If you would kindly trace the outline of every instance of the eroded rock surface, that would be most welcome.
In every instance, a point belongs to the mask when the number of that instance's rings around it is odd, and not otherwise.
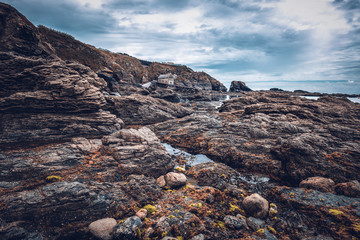
[[[160,137],[174,146],[182,147],[204,154],[238,169],[246,169],[247,171],[265,173],[273,177],[295,185],[309,177],[320,176],[333,179],[337,183],[358,179],[360,166],[359,165],[360,153],[359,149],[360,133],[358,127],[360,123],[360,105],[343,98],[325,96],[316,101],[298,97],[292,97],[289,93],[259,92],[250,92],[240,97],[225,101],[217,114],[191,115],[175,121],[169,121],[157,124],[152,127]]]

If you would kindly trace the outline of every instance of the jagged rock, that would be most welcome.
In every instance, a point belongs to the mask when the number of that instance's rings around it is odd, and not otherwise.
[[[127,179],[126,183],[122,185],[122,189],[133,199],[142,205],[150,201],[153,201],[161,197],[161,190],[156,183],[155,179],[151,177],[147,177],[143,175],[130,175]]]
[[[164,147],[154,133],[148,127],[143,127],[137,130],[135,129],[123,129],[109,136],[104,137],[102,141],[105,149],[110,152],[113,157],[118,161],[120,167],[119,172],[130,174],[143,174],[157,177],[165,173],[173,167],[172,159]]]
[[[360,196],[360,185],[359,181],[355,180],[349,182],[337,184],[335,187],[335,191],[339,194],[340,194],[351,197],[355,197],[359,198]]]
[[[328,178],[320,177],[310,177],[312,178],[307,178],[307,179],[300,182],[299,186],[301,187],[313,189],[323,192],[333,192],[335,184],[333,180]]]
[[[166,174],[164,178],[165,178],[166,183],[169,187],[174,188],[179,187],[185,185],[187,180],[186,176],[182,173],[180,173],[170,172]]]
[[[244,199],[242,203],[246,211],[251,215],[257,218],[264,218],[268,215],[269,205],[268,201],[258,194],[256,193],[254,193]]]
[[[38,240],[45,240],[46,238],[44,237],[39,233],[35,231],[30,227],[25,225],[22,221],[17,222],[13,222],[9,224],[4,224],[4,223],[0,221],[0,239],[17,239]]]
[[[147,214],[147,210],[145,209],[140,209],[140,210],[136,212],[136,216],[140,218],[142,220],[144,220],[146,218]]]
[[[132,95],[124,97],[110,96],[107,97],[108,105],[108,109],[113,112],[116,116],[120,117],[126,124],[131,125],[145,125],[160,122],[166,121],[166,120],[179,118],[191,114],[191,110],[185,108],[177,104],[171,103],[161,99],[158,99],[147,96],[137,95]]]
[[[223,221],[224,221],[226,226],[233,229],[240,229],[244,227],[246,227],[246,220],[244,218],[240,218],[233,216],[228,215],[226,216],[225,216]]]
[[[247,87],[245,83],[241,81],[232,81],[231,84],[229,91],[230,92],[234,92],[249,91],[253,91],[248,87]]]
[[[115,226],[113,233],[113,238],[117,240],[127,240],[136,239],[137,234],[137,230],[141,228],[142,224],[142,223],[139,217],[135,216],[128,218],[122,223]]]
[[[98,238],[104,240],[111,240],[112,238],[112,233],[114,228],[117,224],[117,221],[113,218],[103,218],[105,219],[100,219],[91,223],[89,226],[89,229],[92,234]]]
[[[0,74],[0,111],[4,114],[0,116],[1,131],[0,138],[0,145],[9,145],[29,143],[36,143],[40,144],[44,142],[69,140],[73,137],[95,137],[109,134],[121,129],[123,124],[122,120],[111,114],[100,109],[105,105],[105,100],[100,90],[105,86],[105,82],[96,76],[92,70],[80,64],[60,61],[61,60],[37,59],[18,56],[11,53],[0,53],[4,60],[0,62],[0,68],[4,69]]]
[[[265,226],[265,222],[263,220],[256,218],[252,217],[250,217],[246,219],[246,222],[249,227],[254,231],[258,231],[260,228],[264,228]]]

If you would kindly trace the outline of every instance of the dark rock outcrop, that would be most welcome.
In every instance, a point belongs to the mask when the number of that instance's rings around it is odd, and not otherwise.
[[[249,91],[253,91],[248,87],[246,86],[245,82],[239,81],[232,81],[231,84],[229,91],[230,92],[236,92]]]
[[[107,109],[112,112],[117,116],[121,118],[126,124],[131,125],[145,125],[157,123],[172,119],[180,118],[185,116],[191,114],[192,111],[177,104],[172,103],[161,99],[155,99],[151,97],[147,96],[138,95],[133,95],[123,97],[113,96],[109,96],[106,98],[108,102]]]

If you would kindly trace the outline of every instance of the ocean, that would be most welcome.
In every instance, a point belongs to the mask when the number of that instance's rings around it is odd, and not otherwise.
[[[360,94],[360,80],[355,81],[341,80],[317,80],[295,81],[288,81],[281,80],[277,81],[253,81],[245,82],[247,86],[253,90],[268,90],[271,88],[279,88],[285,90],[291,91],[298,90],[302,90],[310,92],[329,93],[357,94]]]

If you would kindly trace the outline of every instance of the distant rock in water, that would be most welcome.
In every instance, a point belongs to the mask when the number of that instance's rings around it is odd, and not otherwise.
[[[253,91],[248,87],[247,87],[245,83],[241,81],[232,81],[231,84],[229,91],[232,92],[250,91]]]
[[[277,88],[270,88],[270,91],[276,91],[281,92],[285,90],[278,88]]]

